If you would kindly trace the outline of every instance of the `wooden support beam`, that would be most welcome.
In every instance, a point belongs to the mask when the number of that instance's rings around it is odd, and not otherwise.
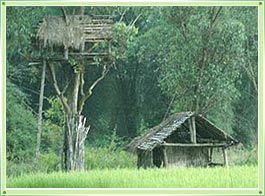
[[[164,162],[164,167],[167,167],[168,165],[168,159],[167,155],[166,150],[167,149],[163,148]]]
[[[224,147],[228,144],[224,143],[216,143],[218,144],[210,143],[199,143],[195,144],[189,143],[164,143],[160,145],[165,146],[169,146],[184,147]]]
[[[222,148],[224,161],[224,166],[228,167],[228,162],[227,151],[225,147]]]
[[[209,147],[208,150],[208,160],[211,164],[212,160],[213,148],[214,147]]]
[[[192,126],[193,134],[192,132],[193,138],[193,143],[197,144],[195,143],[197,143],[196,134],[196,128],[195,121],[195,117],[191,117],[192,121]]]
[[[196,130],[195,121],[195,117],[191,117],[189,120],[189,128],[190,132],[191,142],[192,143],[196,144],[197,143],[196,138]]]
[[[151,153],[150,156],[150,162],[151,160],[150,165],[152,168],[154,166],[153,157],[153,150],[149,152]]]
[[[200,141],[200,143],[220,143],[224,141],[212,139],[202,138],[198,138],[198,141]]]

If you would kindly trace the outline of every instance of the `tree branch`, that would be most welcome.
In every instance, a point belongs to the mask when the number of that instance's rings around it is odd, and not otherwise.
[[[70,111],[70,108],[67,103],[64,96],[63,95],[58,85],[55,72],[54,67],[54,65],[49,63],[48,64],[49,70],[51,74],[52,78],[52,83],[57,95],[60,99],[67,113],[70,113],[71,109]]]
[[[63,15],[65,21],[67,26],[71,23],[70,22],[67,14],[66,11],[65,7],[61,7],[61,8]]]
[[[133,25],[135,24],[142,14],[139,14],[135,19],[133,22],[132,20],[131,23],[128,25],[132,28]]]
[[[81,72],[80,83],[80,90],[81,96],[84,96],[85,95],[84,90],[84,71]]]
[[[95,87],[100,81],[104,79],[104,78],[108,72],[109,71],[109,67],[106,65],[104,65],[101,75],[98,79],[93,82],[91,86],[90,86],[86,92],[85,94],[83,91],[84,94],[81,98],[79,103],[78,112],[80,115],[81,113],[82,112],[85,101],[92,95],[92,92]]]
[[[214,8],[213,9],[211,18],[211,22],[205,37],[204,42],[203,48],[203,52],[200,69],[200,75],[198,79],[198,84],[196,90],[196,97],[194,111],[198,112],[200,105],[200,96],[202,85],[204,79],[203,76],[205,67],[207,63],[209,49],[208,44],[211,38],[211,37],[213,30],[217,23],[217,18],[221,11],[222,7],[219,7],[219,8],[215,14]]]
[[[218,16],[220,13],[222,9],[222,7],[220,6],[215,15],[213,18],[212,23],[214,25]]]
[[[120,23],[122,21],[127,10],[127,7],[123,12],[119,20]]]

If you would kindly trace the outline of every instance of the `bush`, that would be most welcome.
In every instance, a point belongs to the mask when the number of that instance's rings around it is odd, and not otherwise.
[[[39,170],[42,172],[48,173],[50,172],[57,171],[58,169],[59,163],[59,159],[58,155],[57,155],[54,153],[44,153],[46,154],[41,154],[40,157],[40,163],[39,163],[40,165]]]
[[[6,166],[6,172],[7,176],[12,177],[18,176],[22,175],[26,173],[30,173],[32,170],[32,165],[31,163],[27,163],[23,162],[17,163],[13,161],[7,161]]]
[[[37,125],[37,119],[35,118],[33,113],[29,106],[27,97],[18,87],[7,80],[6,88],[7,92],[6,97],[6,154],[8,161],[13,161],[16,163],[22,163],[20,164],[26,163],[31,160],[31,159],[34,154],[35,147],[37,134],[36,135]]]
[[[246,160],[244,164],[249,165],[258,165],[258,152],[257,148],[254,148],[248,151]]]
[[[230,148],[232,149],[228,152],[229,164],[232,165],[258,165],[258,153],[257,148],[248,149],[244,148],[240,149],[236,149]]]
[[[112,169],[117,168],[134,168],[136,165],[136,157],[133,155],[120,149],[114,150],[109,149],[111,148],[94,148],[90,147],[92,148],[86,148],[85,151],[85,168],[86,170],[112,168]]]

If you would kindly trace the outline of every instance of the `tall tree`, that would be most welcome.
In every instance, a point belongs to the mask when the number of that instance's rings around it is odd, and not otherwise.
[[[225,8],[219,7],[180,7],[173,8],[166,13],[168,19],[168,23],[176,27],[176,30],[171,31],[169,50],[170,50],[163,60],[163,65],[160,77],[160,84],[163,90],[174,99],[174,106],[175,110],[189,110],[204,114],[208,113],[220,104],[229,103],[238,95],[234,82],[238,79],[241,68],[239,64],[244,54],[245,28],[243,24],[239,21],[233,20],[226,16],[226,12]]]

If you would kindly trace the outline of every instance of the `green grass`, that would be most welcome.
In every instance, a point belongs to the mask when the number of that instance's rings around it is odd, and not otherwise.
[[[86,172],[70,172],[68,173],[56,172],[48,174],[41,173],[24,175],[17,177],[7,178],[7,188],[14,188],[254,188],[258,187],[258,168],[255,166],[236,166],[227,168],[222,167],[214,168],[182,168],[160,169],[115,169],[113,170],[109,169],[85,171]]]

